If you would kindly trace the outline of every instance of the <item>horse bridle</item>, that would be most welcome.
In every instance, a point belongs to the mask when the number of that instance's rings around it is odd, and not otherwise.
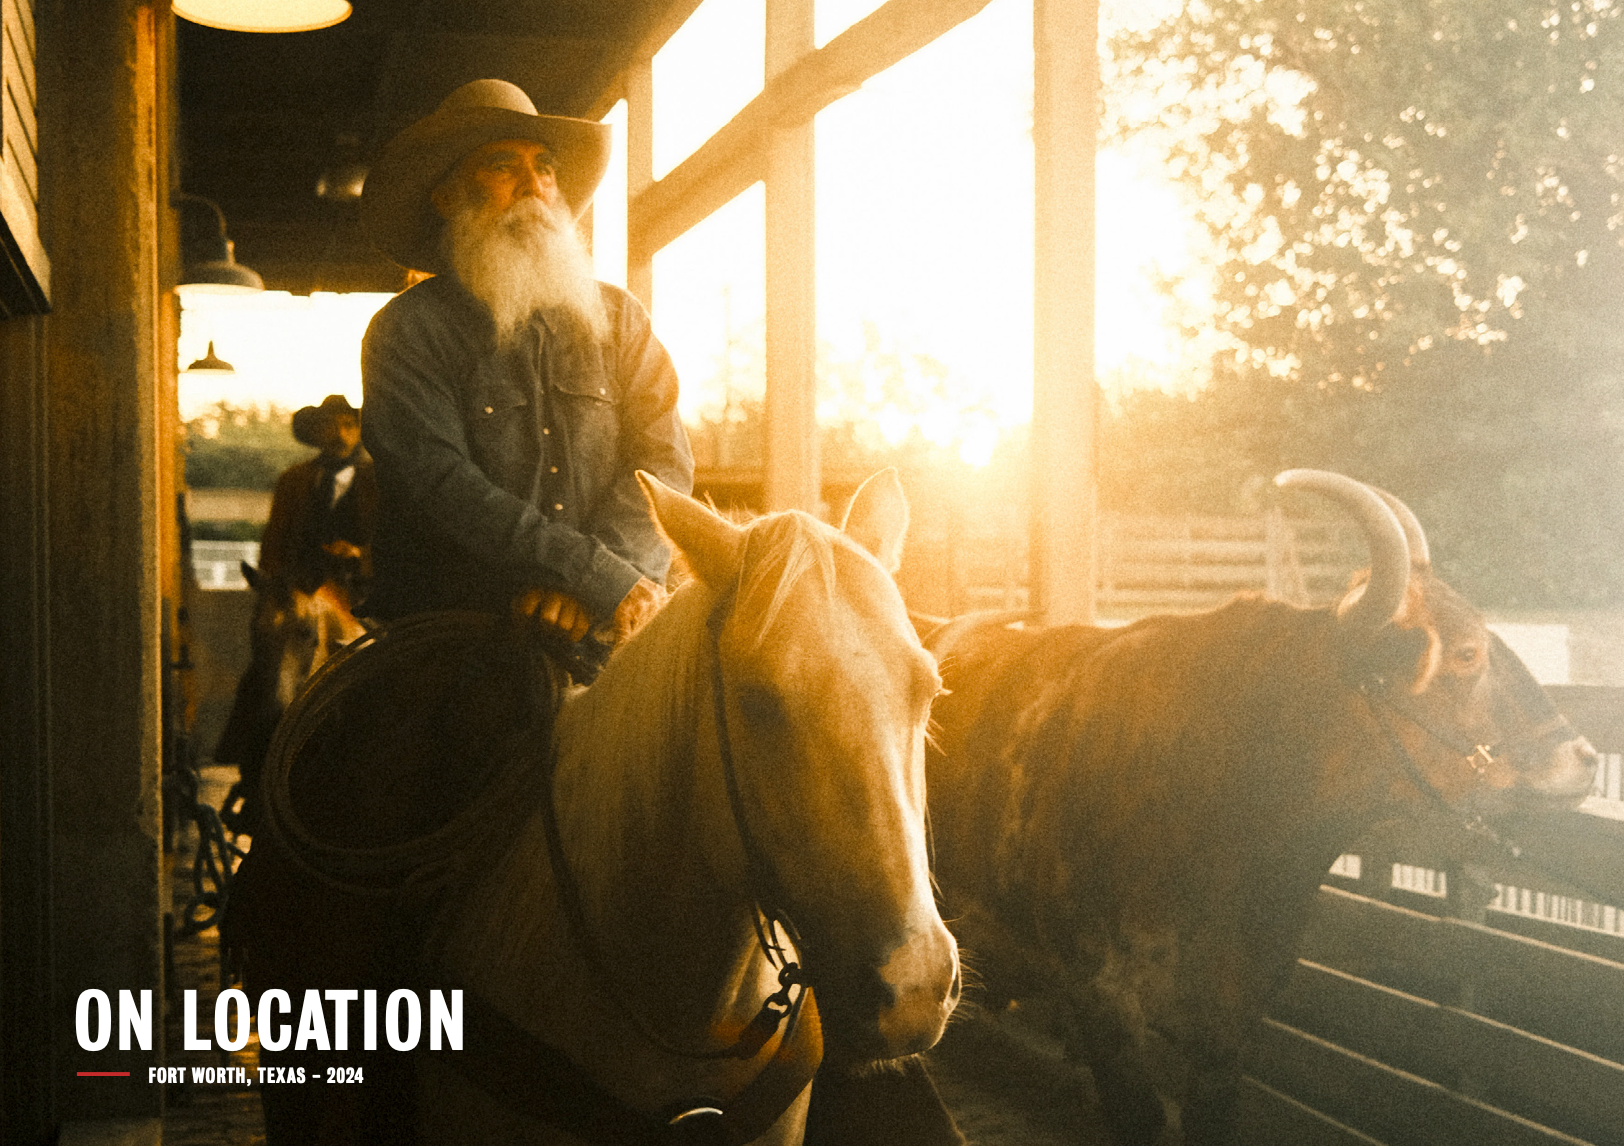
[[[725,683],[721,658],[720,633],[737,594],[730,592],[718,600],[708,619],[717,742],[730,809],[745,856],[746,880],[752,895],[752,920],[759,949],[778,973],[778,989],[767,998],[734,1042],[723,1048],[699,1051],[677,1047],[650,1028],[642,1015],[628,1005],[614,982],[602,951],[588,925],[578,885],[568,865],[559,831],[553,789],[557,763],[556,737],[541,784],[541,808],[553,874],[573,940],[607,996],[647,1041],[672,1056],[696,1060],[753,1059],[782,1025],[786,1042],[793,1034],[798,1015],[811,982],[775,934],[781,930],[798,951],[801,941],[785,909],[782,883],[751,832],[741,796],[727,723]],[[697,1112],[684,1111],[677,1120]]]

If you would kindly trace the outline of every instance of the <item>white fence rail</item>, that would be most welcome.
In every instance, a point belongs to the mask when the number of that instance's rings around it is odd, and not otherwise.
[[[257,567],[261,543],[252,541],[193,541],[191,545],[193,566],[200,588],[207,590],[244,590],[249,587],[240,569],[241,562]]]

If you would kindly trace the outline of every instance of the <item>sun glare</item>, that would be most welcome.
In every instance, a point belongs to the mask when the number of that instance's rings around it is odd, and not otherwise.
[[[374,313],[392,296],[386,293],[317,293],[300,297],[285,292],[267,292],[249,296],[202,296],[185,301],[178,344],[180,408],[182,419],[190,419],[221,400],[237,405],[277,405],[290,410],[316,403],[329,393],[341,393],[357,406],[361,403],[360,340]],[[184,366],[203,357],[212,341],[217,357],[233,365],[234,374],[191,373]]]
[[[824,110],[817,118],[817,323],[821,373],[820,418],[867,420],[889,442],[914,433],[983,462],[1003,431],[1030,418],[1032,379],[1033,204],[1031,0],[992,0],[981,13]],[[654,322],[684,381],[680,408],[688,420],[726,418],[741,402],[760,398],[764,380],[763,188],[758,184],[655,256]],[[1158,275],[1188,271],[1196,247],[1191,220],[1174,187],[1129,154],[1102,150],[1097,163],[1096,369],[1105,383],[1187,387],[1193,350],[1181,342],[1173,307],[1154,285]],[[179,362],[201,358],[210,340],[235,375],[181,375],[182,411],[196,411],[220,399],[298,407],[335,392],[360,401],[359,342],[367,322],[388,295],[266,294],[247,299],[201,298],[184,306]],[[707,0],[654,60],[656,173],[671,169],[762,89],[763,0]],[[624,285],[626,257],[625,102],[609,113],[616,153],[592,213],[593,253],[599,278]],[[829,380],[871,369],[875,345],[916,372],[905,401],[876,397],[868,408],[855,409],[852,384],[834,393]],[[876,9],[880,0],[819,0],[817,42],[825,43]],[[1108,2],[1103,20],[1145,19],[1144,0]]]

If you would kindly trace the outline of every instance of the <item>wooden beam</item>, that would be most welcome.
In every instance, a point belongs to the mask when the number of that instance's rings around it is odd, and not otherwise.
[[[627,104],[627,193],[628,205],[653,183],[653,101],[652,58],[644,57],[628,67],[622,75],[622,86]],[[628,244],[626,279],[628,289],[650,311],[653,307],[652,252],[638,253]]]
[[[592,83],[602,84],[602,91],[597,93],[585,116],[600,121],[621,98],[629,98],[625,70],[648,66],[654,56],[698,8],[702,0],[673,0],[656,20],[631,52],[617,56],[606,55],[599,71],[599,78],[588,82],[584,90],[593,91]]]
[[[765,357],[766,361],[764,498],[766,510],[799,509],[814,513],[819,510],[820,491],[816,403],[815,346],[815,166],[813,121],[776,122],[768,131],[765,173]],[[814,50],[813,0],[767,0],[765,68],[769,86]]]
[[[766,175],[766,154],[771,129],[810,121],[820,109],[861,87],[862,83],[936,39],[983,9],[988,0],[892,0],[818,50],[807,53],[767,83],[762,93],[677,167],[632,200],[629,211],[629,245],[633,259],[649,257]]]
[[[1094,614],[1098,389],[1094,371],[1095,154],[1099,115],[1098,0],[1034,0],[1034,123],[1035,181],[1034,385],[1031,442],[1030,592],[1032,609],[1043,623],[1091,622]]]

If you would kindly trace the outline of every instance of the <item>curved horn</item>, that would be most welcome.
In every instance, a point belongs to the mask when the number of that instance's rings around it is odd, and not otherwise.
[[[1295,469],[1279,473],[1274,480],[1277,487],[1309,490],[1339,503],[1357,519],[1366,537],[1371,559],[1371,572],[1363,593],[1342,616],[1342,622],[1355,627],[1373,629],[1388,623],[1396,617],[1404,601],[1410,574],[1410,552],[1400,519],[1376,490],[1344,475],[1319,470]]]
[[[1378,487],[1370,487],[1388,506],[1397,518],[1404,531],[1412,566],[1421,567],[1430,567],[1430,549],[1423,530],[1416,516],[1405,503],[1390,493]]]

